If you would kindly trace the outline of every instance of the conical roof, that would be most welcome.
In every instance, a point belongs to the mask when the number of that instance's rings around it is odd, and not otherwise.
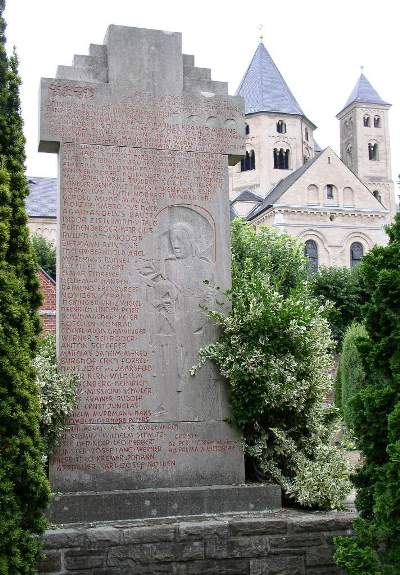
[[[260,42],[245,74],[237,90],[236,95],[244,97],[245,103],[245,114],[260,112],[277,112],[289,114],[305,115],[286,83],[263,43]]]
[[[363,73],[361,74],[343,109],[344,109],[354,102],[367,103],[383,105],[391,105],[382,99]]]

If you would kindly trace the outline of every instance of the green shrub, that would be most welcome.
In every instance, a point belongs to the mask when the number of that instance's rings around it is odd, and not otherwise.
[[[53,280],[56,280],[56,249],[54,244],[49,240],[37,234],[33,234],[31,240],[38,264]]]
[[[333,414],[322,407],[323,400],[331,385],[328,373],[332,358],[330,352],[332,345],[328,323],[324,317],[325,309],[310,293],[307,282],[307,269],[302,246],[297,241],[270,228],[261,228],[258,232],[240,220],[234,220],[232,227],[232,312],[228,315],[218,312],[209,312],[222,331],[218,341],[201,350],[200,363],[208,358],[214,361],[228,381],[233,419],[245,438],[247,453],[266,477],[280,483],[287,498],[300,504],[330,508],[339,506],[349,487],[346,479],[347,467],[343,459],[338,477],[332,476],[332,461],[336,461],[339,468],[340,452],[330,444],[332,430],[328,423]],[[313,473],[331,483],[333,488],[321,494],[321,484],[308,480]]]
[[[360,321],[362,317],[362,305],[365,299],[365,294],[362,286],[358,267],[351,269],[347,268],[327,267],[321,267],[318,272],[311,277],[311,289],[314,295],[319,298],[322,302],[330,301],[333,305],[328,309],[328,319],[333,337],[339,350],[345,332],[348,326],[355,321]]]
[[[340,378],[341,406],[344,420],[348,429],[354,432],[353,415],[353,410],[351,401],[357,392],[362,388],[365,383],[365,372],[363,367],[362,360],[357,344],[361,340],[368,337],[365,327],[361,324],[354,323],[347,328],[344,336],[338,371],[338,378]]]
[[[335,404],[338,410],[342,413],[342,389],[341,384],[342,384],[341,380],[340,363],[340,358],[338,364],[336,373],[334,386],[335,396]]]
[[[62,432],[65,428],[65,420],[72,412],[75,402],[78,383],[78,376],[71,374],[65,374],[59,371],[57,365],[55,336],[49,335],[41,341],[39,350],[33,362],[36,374],[36,382],[39,392],[39,398],[41,410],[41,433],[44,440],[46,453],[49,455],[56,446]]]
[[[386,247],[376,246],[364,257],[361,267],[364,283],[369,292],[369,300],[365,307],[365,324],[368,336],[357,344],[362,358],[365,372],[365,384],[351,401],[355,435],[364,457],[362,466],[357,472],[354,479],[357,490],[356,505],[361,517],[355,524],[356,537],[351,544],[338,537],[336,558],[338,565],[344,568],[349,575],[393,575],[399,573],[400,557],[400,264],[400,216],[397,214],[394,224],[387,228],[390,240]]]

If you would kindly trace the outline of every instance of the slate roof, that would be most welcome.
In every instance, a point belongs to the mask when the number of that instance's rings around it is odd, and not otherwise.
[[[234,220],[238,215],[234,209],[234,208],[231,202],[230,207],[230,221]]]
[[[25,200],[28,217],[42,217],[57,218],[57,191],[58,187],[57,182],[57,178],[39,177],[28,177],[29,191],[29,195]]]
[[[243,202],[261,202],[262,198],[253,192],[249,190],[243,190],[233,201],[232,199],[232,204],[238,201]]]
[[[316,141],[314,138],[314,151],[317,155],[318,152],[318,154],[322,152],[322,148],[320,146]]]
[[[263,43],[260,42],[245,74],[237,90],[236,95],[244,97],[245,103],[245,114],[260,112],[279,112],[288,114],[305,115],[286,83]]]
[[[320,154],[319,153],[285,178],[279,181],[278,183],[265,198],[262,203],[257,206],[248,214],[247,218],[249,221],[263,212],[278,201],[279,199],[319,158]]]
[[[368,103],[375,104],[386,105],[390,105],[389,103],[384,101],[370,83],[366,77],[362,72],[361,74],[343,109],[344,109],[348,106],[354,102]]]

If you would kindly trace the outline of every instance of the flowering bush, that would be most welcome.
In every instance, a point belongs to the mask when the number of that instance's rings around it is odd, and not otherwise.
[[[57,367],[55,337],[50,334],[41,341],[39,350],[33,362],[36,373],[36,383],[38,387],[41,412],[41,430],[46,450],[48,456],[56,446],[60,436],[65,427],[65,420],[71,414],[75,401],[78,382],[78,376],[59,372]]]
[[[334,408],[323,408],[323,402],[331,385],[329,370],[332,360],[331,351],[334,346],[326,316],[327,306],[320,303],[311,295],[307,280],[307,270],[302,246],[295,240],[268,228],[262,228],[257,232],[243,221],[235,220],[232,230],[232,289],[230,293],[233,308],[229,315],[214,311],[208,312],[221,329],[220,340],[200,350],[200,365],[207,359],[213,360],[228,381],[233,418],[245,438],[247,454],[256,467],[257,475],[279,482],[286,497],[302,505],[325,508],[339,507],[349,487],[346,464],[342,460],[340,451],[331,445]]]

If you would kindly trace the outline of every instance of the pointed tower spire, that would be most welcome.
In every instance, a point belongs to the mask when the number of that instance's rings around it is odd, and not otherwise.
[[[259,112],[277,112],[304,116],[304,113],[289,88],[271,57],[264,45],[261,39],[259,44],[247,70],[237,90],[236,95],[244,97],[245,103],[245,113],[248,114]]]
[[[343,109],[343,110],[353,103],[358,102],[368,104],[387,105],[391,105],[382,99],[377,92],[373,87],[366,77],[363,72],[362,72]]]

